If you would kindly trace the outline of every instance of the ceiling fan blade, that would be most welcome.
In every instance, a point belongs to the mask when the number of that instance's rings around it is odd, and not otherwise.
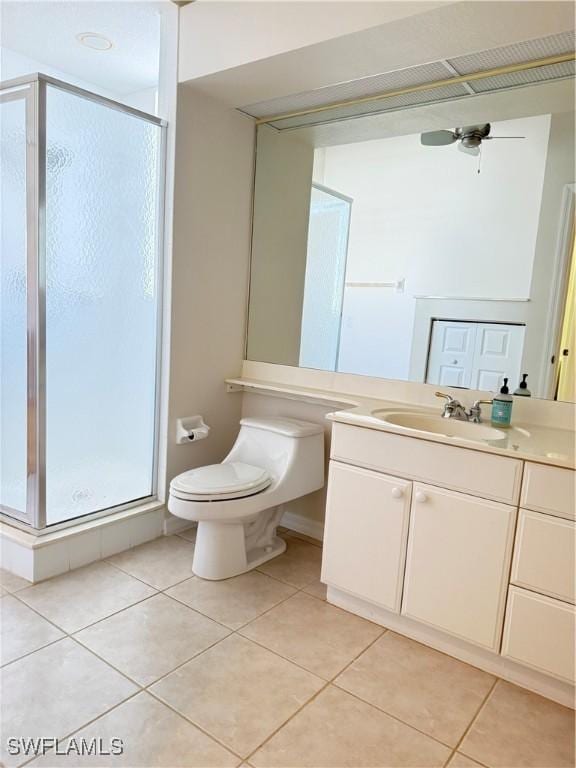
[[[454,143],[458,138],[452,131],[444,130],[437,130],[439,131],[434,131],[422,133],[420,137],[421,144],[425,146],[442,146]]]
[[[498,139],[524,139],[527,137],[523,136],[487,136],[482,139],[483,141],[487,140]]]
[[[475,156],[479,155],[480,151],[480,146],[467,147],[460,142],[458,145],[458,149],[463,152],[470,155]]]

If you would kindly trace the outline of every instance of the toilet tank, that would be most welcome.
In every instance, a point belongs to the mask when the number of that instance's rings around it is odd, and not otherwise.
[[[225,461],[240,461],[267,469],[273,479],[286,493],[286,498],[295,498],[322,488],[324,484],[324,432],[323,425],[289,418],[262,418],[248,417],[241,420],[239,433],[236,441]]]

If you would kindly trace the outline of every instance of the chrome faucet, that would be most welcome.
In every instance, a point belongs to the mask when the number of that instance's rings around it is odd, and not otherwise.
[[[467,421],[469,417],[464,406],[460,402],[449,395],[441,392],[436,392],[435,396],[447,399],[443,407],[442,418],[453,418],[459,420],[463,420]]]
[[[436,392],[435,395],[446,400],[443,409],[442,418],[453,418],[459,420],[469,421],[470,420],[474,423],[481,423],[482,419],[481,409],[481,405],[486,404],[492,404],[492,400],[475,400],[468,413],[465,407],[457,400],[445,393],[440,392]]]

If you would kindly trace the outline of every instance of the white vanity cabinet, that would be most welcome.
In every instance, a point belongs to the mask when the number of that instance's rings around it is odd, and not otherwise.
[[[426,485],[414,483],[402,614],[492,650],[499,650],[504,612],[516,514],[514,507]]]
[[[328,586],[328,601],[476,665],[566,703],[573,697],[575,630],[574,589],[575,572],[574,471],[487,452],[336,421],[333,427],[327,500],[322,579]]]
[[[322,581],[395,612],[399,612],[402,593],[412,484],[404,480],[356,467],[332,461],[330,465],[322,572]]]

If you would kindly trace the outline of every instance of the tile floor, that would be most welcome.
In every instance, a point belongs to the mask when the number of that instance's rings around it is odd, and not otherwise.
[[[205,582],[191,575],[194,531],[155,541],[34,586],[4,573],[0,592],[2,687],[1,759],[6,766],[125,766],[129,768],[215,768],[219,767],[266,768],[475,768],[570,768],[574,765],[573,712],[467,665],[327,604],[320,576],[321,548],[306,538],[284,532],[288,545],[286,553],[255,571],[224,582]],[[40,736],[79,740],[101,739],[104,747],[115,737],[124,740],[122,756],[9,755],[8,738]]]

